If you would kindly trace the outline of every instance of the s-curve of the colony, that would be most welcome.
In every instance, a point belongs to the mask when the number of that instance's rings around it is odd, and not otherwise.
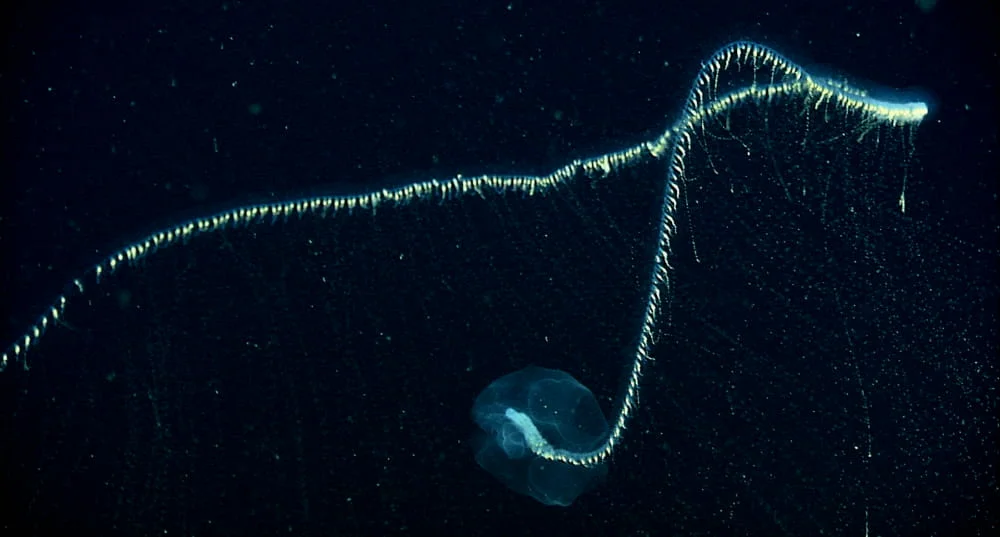
[[[109,275],[150,257],[163,248],[182,246],[199,237],[233,227],[259,226],[293,217],[324,218],[334,214],[390,211],[405,204],[424,204],[429,212],[441,204],[459,203],[465,196],[545,195],[564,184],[584,178],[603,179],[618,170],[651,161],[663,161],[664,169],[655,244],[644,267],[645,290],[640,322],[635,326],[631,365],[616,407],[602,436],[586,449],[567,449],[549,442],[529,411],[508,406],[483,410],[483,415],[499,435],[497,441],[505,453],[523,456],[528,449],[532,457],[587,468],[605,463],[623,439],[627,423],[637,407],[643,369],[652,359],[654,333],[663,300],[671,289],[671,239],[676,235],[680,193],[685,177],[686,157],[707,122],[719,120],[740,107],[767,107],[778,101],[796,100],[806,109],[835,114],[861,124],[890,129],[912,129],[926,117],[929,108],[924,102],[896,102],[874,98],[865,91],[838,80],[816,77],[778,52],[766,46],[741,40],[724,46],[705,60],[695,77],[680,117],[656,138],[617,151],[571,161],[545,175],[460,175],[444,180],[431,179],[348,195],[306,197],[274,203],[249,204],[179,222],[122,246],[82,272],[13,343],[9,344],[0,356],[0,371],[13,366],[29,369],[31,353],[57,326],[64,317],[76,314],[84,307],[82,297]],[[737,87],[719,83],[737,73],[750,81]],[[531,386],[541,385],[556,373],[529,375]],[[561,386],[587,390],[567,380]],[[900,197],[900,207],[905,211],[905,190]],[[526,386],[504,384],[515,391]]]

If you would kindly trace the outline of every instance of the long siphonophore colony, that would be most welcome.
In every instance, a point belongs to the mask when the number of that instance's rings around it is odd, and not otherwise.
[[[630,417],[636,409],[644,369],[651,360],[654,332],[664,296],[671,290],[671,242],[676,233],[680,190],[685,178],[686,157],[707,122],[719,120],[742,106],[766,106],[779,100],[798,99],[806,109],[838,114],[866,125],[889,128],[911,128],[919,124],[929,112],[924,102],[896,102],[874,98],[864,91],[837,80],[816,77],[771,48],[751,42],[739,41],[724,46],[706,60],[695,78],[680,118],[657,137],[624,149],[568,163],[545,175],[459,175],[447,180],[426,180],[349,195],[307,197],[274,203],[244,205],[177,223],[121,247],[76,277],[23,334],[5,348],[0,356],[0,371],[14,366],[28,370],[30,354],[92,288],[101,284],[103,278],[167,248],[182,245],[201,236],[233,227],[261,225],[294,217],[324,218],[334,214],[382,211],[401,205],[424,203],[449,203],[467,196],[501,196],[513,193],[539,197],[562,185],[582,178],[599,179],[618,170],[651,161],[663,161],[666,169],[659,206],[656,244],[646,264],[642,313],[635,332],[630,369],[613,413],[598,442],[570,444],[587,449],[563,449],[553,446],[526,410],[496,407],[483,414],[496,435],[496,446],[509,456],[525,456],[529,449],[532,457],[580,467],[599,466],[605,462],[621,442]],[[751,81],[735,88],[719,81],[737,69]],[[562,483],[542,487],[548,491],[563,492]],[[535,386],[534,380],[529,386],[511,385],[514,391]],[[899,200],[905,210],[905,198]]]

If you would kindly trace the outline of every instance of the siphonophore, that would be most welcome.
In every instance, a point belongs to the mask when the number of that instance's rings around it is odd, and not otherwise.
[[[750,106],[764,108],[794,100],[804,116],[849,118],[866,129],[905,129],[919,124],[929,112],[925,103],[881,101],[839,80],[817,78],[772,48],[749,42],[735,42],[723,47],[706,59],[695,77],[680,117],[656,138],[617,151],[572,161],[545,175],[462,175],[446,180],[428,180],[348,195],[306,197],[282,202],[245,205],[170,225],[122,246],[72,280],[66,292],[57,296],[33,323],[0,353],[0,368],[29,367],[31,354],[66,316],[79,315],[94,288],[114,273],[150,259],[159,250],[184,247],[202,236],[240,227],[259,226],[293,217],[338,218],[337,224],[363,216],[376,220],[398,208],[457,203],[465,197],[541,196],[582,179],[599,181],[625,169],[652,162],[664,164],[655,219],[655,245],[641,263],[642,301],[632,333],[626,376],[607,427],[590,391],[564,372],[533,368],[500,378],[480,395],[472,414],[490,436],[482,442],[476,460],[507,485],[544,503],[567,505],[606,471],[606,462],[624,438],[628,422],[639,405],[640,380],[653,355],[654,334],[663,305],[672,288],[671,243],[676,234],[682,187],[686,179],[687,157],[708,125],[727,121],[730,115]],[[587,416],[567,418],[561,413],[586,407]],[[742,79],[737,85],[727,82],[737,72]],[[906,206],[905,189],[898,202],[903,211]],[[540,406],[535,400],[554,401]]]
[[[540,451],[562,451],[580,458],[600,444],[609,429],[606,420],[592,392],[564,371],[532,366],[496,379],[477,397],[472,410],[473,418],[485,434],[476,441],[476,462],[513,490],[532,497],[543,504],[568,506],[607,472],[606,465],[576,466],[549,461],[536,455]]]

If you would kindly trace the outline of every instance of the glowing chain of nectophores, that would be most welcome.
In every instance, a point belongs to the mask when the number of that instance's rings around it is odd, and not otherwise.
[[[620,168],[651,159],[666,159],[667,174],[663,190],[656,249],[650,266],[644,310],[626,388],[604,444],[587,453],[571,453],[550,448],[543,442],[528,442],[538,457],[579,465],[593,465],[606,459],[621,440],[627,422],[636,405],[644,364],[652,359],[650,352],[662,295],[668,287],[670,243],[676,229],[674,218],[687,155],[698,125],[747,103],[765,106],[773,101],[793,97],[814,108],[830,107],[857,117],[858,121],[895,126],[918,125],[929,112],[924,102],[895,102],[876,99],[859,89],[831,79],[817,79],[770,47],[742,41],[724,46],[707,59],[696,76],[681,117],[658,138],[624,149],[586,159],[575,160],[543,176],[499,175],[457,176],[448,180],[430,180],[349,195],[307,197],[278,203],[245,205],[173,225],[124,246],[92,266],[66,288],[28,330],[0,354],[0,372],[18,361],[28,369],[27,354],[64,314],[68,304],[81,295],[90,284],[98,285],[102,277],[163,248],[223,229],[306,215],[324,217],[334,213],[365,211],[428,200],[447,201],[470,194],[543,193],[578,176],[603,177]],[[718,95],[719,78],[731,69],[752,69],[752,83]]]

